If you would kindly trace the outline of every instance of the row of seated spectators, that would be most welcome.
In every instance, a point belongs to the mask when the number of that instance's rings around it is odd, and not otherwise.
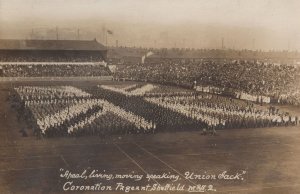
[[[216,58],[239,59],[256,59],[279,62],[280,61],[293,61],[289,59],[295,59],[300,57],[300,53],[295,51],[262,51],[244,50],[222,49],[185,49],[173,48],[171,49],[165,49],[153,50],[154,53],[158,56],[164,58]]]
[[[17,64],[13,64],[9,65],[0,65],[2,70],[0,77],[59,77],[92,76],[109,76],[111,73],[108,67],[98,64],[61,64],[57,65],[53,64],[40,64],[24,65],[20,64],[16,65]]]
[[[289,96],[299,95],[300,88],[299,85],[300,68],[294,66],[263,63],[255,61],[217,61],[209,60],[196,62],[187,60],[170,60],[166,59],[158,63],[150,63],[118,66],[116,73],[116,78],[124,78],[164,83],[169,83],[179,85],[191,86],[196,83],[196,84],[213,86],[224,88],[229,88],[248,93],[253,94],[279,97],[285,94]]]
[[[150,51],[156,53],[154,54],[158,56],[164,58],[180,57],[185,58],[203,58],[201,57],[208,58],[206,57],[213,58],[219,57],[232,58],[239,58],[243,59],[248,58],[252,58],[266,59],[278,61],[278,59],[283,59],[300,58],[300,53],[296,51],[288,51],[284,50],[280,51],[275,51],[249,50],[245,49],[241,50],[227,49],[206,49],[184,48],[153,48],[131,47],[110,47],[108,51],[108,56],[111,57],[119,55],[122,56],[127,56],[128,54],[136,56],[138,55],[141,56]]]
[[[58,56],[53,56],[35,55],[31,55],[13,56],[0,54],[0,61],[3,62],[98,62],[103,61],[103,60],[102,56],[78,56],[79,57],[73,56],[64,55]]]

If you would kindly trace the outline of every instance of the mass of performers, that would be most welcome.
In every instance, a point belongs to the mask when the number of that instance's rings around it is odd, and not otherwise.
[[[149,84],[130,84],[115,90],[110,89],[118,87],[104,85],[87,87],[81,89],[71,86],[20,86],[15,88],[15,92],[11,98],[12,105],[18,112],[19,117],[24,117],[36,135],[44,137],[65,136],[76,136],[95,135],[104,137],[108,135],[117,134],[149,134],[164,131],[213,130],[239,128],[250,128],[280,126],[298,125],[298,117],[282,111],[271,106],[261,106],[250,101],[240,100],[213,94],[209,94],[202,92],[181,92],[168,90],[164,91],[165,86]]]
[[[69,86],[50,86],[46,87],[26,86],[22,86],[15,88],[17,94],[13,99],[13,103],[20,115],[25,117],[34,131],[34,133],[40,136],[62,136],[67,135],[71,136],[78,135],[105,135],[117,133],[127,134],[134,133],[153,133],[156,127],[154,123],[121,108],[103,99],[95,98],[89,94],[77,88]]]
[[[164,107],[184,114],[188,117],[202,121],[210,128],[215,128],[219,129],[224,128],[247,128],[266,127],[286,125],[295,125],[298,118],[287,113],[283,112],[279,112],[272,109],[260,108],[255,108],[253,103],[248,102],[235,100],[215,95],[211,95],[206,95],[184,96],[163,96],[156,98],[146,98],[147,101],[151,102]]]

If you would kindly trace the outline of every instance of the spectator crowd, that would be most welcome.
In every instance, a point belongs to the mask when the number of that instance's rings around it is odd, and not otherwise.
[[[101,64],[86,64],[82,63],[82,64],[78,63],[74,64],[63,63],[55,64],[38,64],[34,63],[32,64],[9,64],[1,65],[2,73],[2,77],[69,77],[92,76],[107,76],[111,75],[109,68]]]
[[[6,54],[1,54],[0,52],[0,62],[99,62],[103,61],[102,55],[101,57],[100,55],[94,56],[77,56],[71,55],[73,56],[65,55],[58,55],[52,56],[39,54],[38,56],[37,54],[31,55],[27,55],[17,56]]]
[[[237,93],[243,93],[243,96],[251,95],[263,97],[270,97],[280,102],[289,102],[293,104],[299,105],[300,88],[299,84],[300,78],[300,68],[295,66],[255,61],[235,60],[202,60],[198,61],[178,59],[163,59],[159,62],[141,64],[119,65],[115,74],[116,79],[125,79],[145,81],[190,87],[194,87],[198,85],[205,87],[218,88],[220,92],[231,90],[233,95]]]

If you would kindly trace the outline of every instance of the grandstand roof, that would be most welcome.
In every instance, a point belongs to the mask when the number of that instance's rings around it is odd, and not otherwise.
[[[0,39],[0,50],[82,50],[103,51],[108,49],[103,45],[99,43],[96,39],[92,40],[25,40],[5,39]]]

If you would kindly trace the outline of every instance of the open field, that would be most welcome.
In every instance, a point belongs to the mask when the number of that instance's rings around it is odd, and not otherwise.
[[[133,172],[141,174],[154,173],[152,174],[170,173],[181,177],[180,183],[188,185],[211,184],[215,187],[216,191],[211,193],[277,193],[298,194],[300,189],[300,133],[299,126],[245,129],[219,130],[217,136],[202,136],[199,131],[149,134],[117,136],[108,137],[104,139],[99,137],[61,138],[48,138],[38,139],[30,133],[28,137],[21,137],[19,130],[25,126],[25,121],[17,119],[16,113],[8,104],[6,100],[9,94],[8,88],[22,83],[5,83],[0,86],[0,106],[1,110],[0,117],[0,159],[0,193],[69,193],[62,190],[65,180],[59,177],[61,168],[81,173],[84,169],[95,169],[112,173],[118,173],[129,174]],[[183,177],[186,171],[194,172],[199,174],[205,172],[215,174],[225,171],[234,172],[246,171],[244,180],[226,181],[213,181],[187,180]],[[52,82],[53,85],[74,85],[80,87],[100,84],[95,82]],[[286,106],[282,108],[299,115],[299,109]],[[32,82],[25,85],[49,85],[49,82]],[[150,180],[150,183],[166,184],[166,180]],[[131,185],[138,184],[134,181],[127,180],[126,184]],[[140,184],[146,184],[149,182],[143,180]],[[115,185],[115,179],[109,183]],[[72,193],[90,193],[77,191]],[[155,193],[169,193],[167,192],[151,192]],[[111,193],[120,193],[120,191],[112,192]],[[104,81],[100,83],[110,83]]]

